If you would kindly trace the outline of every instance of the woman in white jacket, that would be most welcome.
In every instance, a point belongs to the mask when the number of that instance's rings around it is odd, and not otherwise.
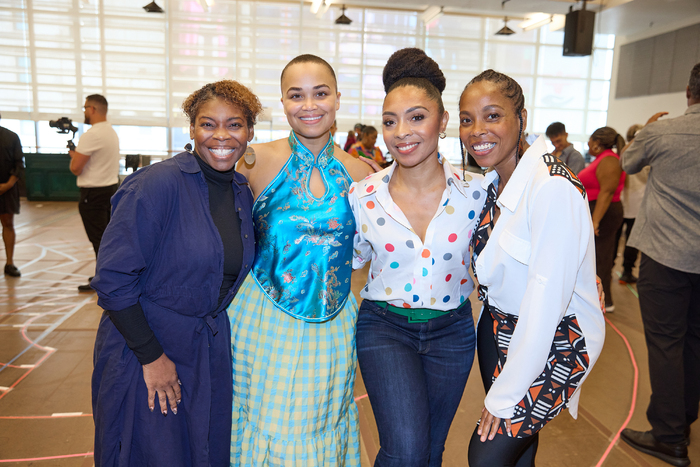
[[[489,193],[472,240],[474,251],[472,262],[484,305],[477,331],[478,358],[486,393],[481,419],[472,437],[469,449],[469,466],[533,466],[539,430],[566,407],[575,418],[580,385],[589,373],[603,346],[605,326],[596,288],[594,240],[591,218],[584,189],[574,174],[556,158],[548,154],[542,136],[522,155],[520,143],[527,119],[522,89],[511,77],[487,69],[466,86],[460,99],[460,140],[481,167],[490,167],[481,186]]]

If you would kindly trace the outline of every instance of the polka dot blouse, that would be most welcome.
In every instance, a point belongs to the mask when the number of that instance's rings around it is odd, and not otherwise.
[[[411,227],[408,219],[392,199],[389,190],[389,182],[395,169],[396,164],[351,185],[349,199],[354,215],[357,229],[354,239],[353,268],[358,269],[371,260],[367,283],[361,292],[362,298],[377,301],[385,301],[395,306],[407,308],[427,308],[444,311],[454,309],[464,302],[474,289],[474,284],[468,273],[470,240],[485,199],[485,193],[481,187],[482,175],[466,174],[466,180],[462,181],[462,174],[453,168],[448,161],[441,158],[446,184],[439,207],[427,229],[424,244]]]

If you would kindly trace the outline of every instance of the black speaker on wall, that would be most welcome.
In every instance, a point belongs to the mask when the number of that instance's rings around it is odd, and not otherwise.
[[[595,12],[591,11],[585,10],[585,0],[584,3],[584,9],[575,11],[570,11],[566,16],[563,52],[563,56],[584,56],[591,55],[593,46],[594,30]]]

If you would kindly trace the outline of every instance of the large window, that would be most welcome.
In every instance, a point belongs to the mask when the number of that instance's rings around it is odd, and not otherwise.
[[[279,74],[286,63],[301,52],[321,55],[336,69],[341,99],[336,140],[342,141],[357,121],[380,128],[383,88],[380,75],[388,57],[401,47],[421,47],[441,65],[448,82],[443,99],[452,116],[442,150],[452,160],[459,159],[457,104],[462,89],[471,78],[488,67],[514,76],[524,88],[529,116],[528,132],[543,133],[549,123],[558,120],[565,123],[571,139],[580,150],[591,132],[606,122],[614,36],[597,35],[592,57],[562,57],[563,32],[549,32],[546,27],[509,36],[493,35],[503,24],[502,19],[452,14],[446,14],[425,27],[415,11],[349,7],[345,14],[354,20],[348,27],[333,23],[340,11],[335,4],[320,19],[310,13],[308,4],[297,3],[218,0],[208,9],[206,0],[171,0],[161,3],[166,9],[165,14],[150,14],[141,9],[146,0],[4,0],[0,7],[0,108],[4,122],[17,130],[27,151],[55,152],[65,150],[65,137],[48,127],[48,121],[65,115],[80,123],[85,95],[103,93],[110,102],[109,118],[120,134],[122,152],[161,156],[179,152],[188,139],[187,121],[179,108],[185,96],[206,83],[225,78],[235,79],[250,87],[269,110],[270,119],[256,125],[257,142],[285,135],[288,128],[280,103]]]

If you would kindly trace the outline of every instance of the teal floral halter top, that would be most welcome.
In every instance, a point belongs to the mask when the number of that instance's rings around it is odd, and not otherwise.
[[[346,197],[352,180],[345,168],[333,155],[334,145],[331,137],[317,158],[300,142],[292,130],[288,140],[293,153],[281,171],[259,196],[252,208],[256,238],[256,255],[252,271],[255,278],[267,296],[284,312],[296,318],[311,322],[321,322],[334,317],[343,307],[350,292],[352,265],[352,243],[356,224]],[[317,168],[322,177],[326,190],[321,198],[314,197],[309,187],[312,168]]]

